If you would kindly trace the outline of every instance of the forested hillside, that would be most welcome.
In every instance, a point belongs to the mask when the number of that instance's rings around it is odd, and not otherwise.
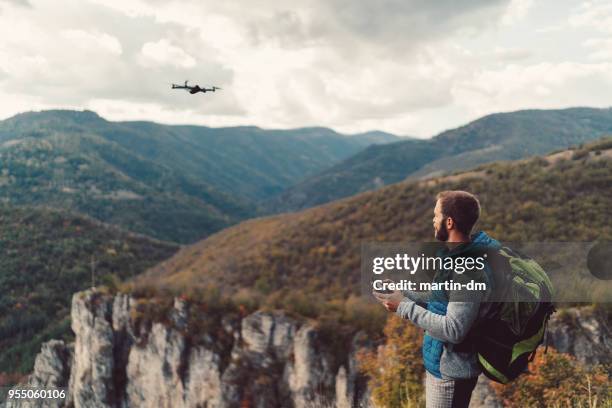
[[[183,249],[171,259],[157,266],[137,280],[141,286],[175,287],[178,291],[199,286],[216,286],[234,295],[239,291],[255,300],[266,299],[293,307],[301,299],[317,307],[327,299],[345,298],[359,292],[361,243],[373,241],[433,241],[432,219],[436,193],[448,189],[462,189],[475,193],[480,199],[484,211],[477,226],[501,241],[584,241],[612,239],[612,188],[612,141],[608,139],[586,147],[520,161],[484,165],[474,170],[445,177],[419,181],[411,180],[297,213],[247,221],[214,235],[203,241]]]
[[[50,209],[23,207],[19,208],[0,205],[0,304],[0,373],[27,372],[32,368],[34,356],[38,351],[42,342],[52,338],[61,338],[70,335],[69,320],[70,301],[73,293],[96,284],[111,285],[134,276],[176,252],[178,246],[120,230],[88,218]]]
[[[314,206],[400,181],[406,178],[436,177],[453,171],[469,169],[481,164],[502,160],[514,160],[530,156],[547,153],[597,139],[612,133],[612,109],[571,108],[560,110],[528,110],[488,115],[461,127],[445,131],[429,140],[407,140],[380,146],[372,146],[332,167],[297,184],[270,201],[267,206],[269,212],[293,211]]]
[[[168,126],[147,122],[110,122],[89,111],[44,111],[21,114],[0,122],[0,195],[3,201],[17,205],[44,205],[81,212],[97,219],[158,238],[182,243],[194,241],[255,214],[258,200],[269,197],[308,175],[326,168],[372,143],[393,140],[393,135],[373,133],[351,136],[342,135],[325,128],[312,128],[280,131],[269,131],[253,127],[211,128],[196,126]]]

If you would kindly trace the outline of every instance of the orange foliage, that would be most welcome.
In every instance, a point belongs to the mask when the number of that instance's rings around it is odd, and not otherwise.
[[[358,354],[360,370],[369,377],[369,387],[372,393],[372,397],[378,406],[393,408],[413,407],[422,405],[424,392],[423,383],[424,368],[421,357],[422,331],[406,321],[392,314],[387,321],[384,330],[386,342],[375,351],[363,351]]]
[[[609,376],[600,366],[592,370],[588,370],[571,355],[548,349],[548,353],[538,352],[533,362],[529,366],[529,373],[521,376],[509,385],[493,384],[495,391],[503,400],[505,406],[512,407],[569,407],[601,407],[612,406],[612,389]]]

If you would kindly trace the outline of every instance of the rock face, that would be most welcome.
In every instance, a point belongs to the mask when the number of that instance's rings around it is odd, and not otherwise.
[[[170,314],[172,324],[154,323],[144,328],[136,326],[130,316],[135,301],[127,295],[107,296],[91,290],[74,294],[72,304],[72,328],[76,336],[73,347],[58,341],[46,342],[36,360],[34,372],[29,378],[29,386],[68,387],[68,395],[65,400],[39,405],[13,401],[6,407],[70,407],[81,408],[130,407],[171,408],[190,407],[197,408],[236,407],[333,407],[368,406],[360,398],[366,392],[353,360],[338,366],[314,327],[300,324],[282,314],[257,312],[235,321],[224,321],[222,327],[226,345],[220,346],[212,336],[206,335],[196,343],[187,334],[188,306],[177,299]]]
[[[604,312],[591,307],[566,309],[554,314],[549,322],[548,335],[548,343],[560,352],[572,354],[580,361],[587,365],[601,364],[610,366],[612,362],[612,356],[610,352],[612,348],[612,328],[611,323]]]
[[[128,408],[136,407],[175,408],[259,407],[324,408],[371,407],[364,379],[357,371],[355,354],[359,346],[355,339],[344,360],[333,355],[315,327],[297,322],[280,313],[257,312],[240,319],[224,318],[215,335],[203,334],[196,339],[190,337],[190,307],[184,302],[176,299],[169,315],[169,321],[142,326],[135,323],[132,316],[135,300],[126,295],[110,296],[92,290],[75,294],[72,303],[72,328],[76,336],[73,346],[54,340],[44,344],[28,381],[28,386],[67,388],[66,400],[10,401],[6,407],[105,407]],[[550,321],[551,344],[561,351],[570,352],[588,364],[609,362],[610,342],[608,322],[603,322],[587,308],[572,309]],[[473,396],[471,407],[502,407],[485,378],[481,377]]]
[[[73,358],[73,347],[65,345],[63,341],[57,340],[52,340],[43,344],[40,353],[36,356],[33,373],[28,378],[27,386],[42,389],[53,389],[60,388],[65,390],[68,386],[71,366]],[[65,406],[65,402],[60,399],[45,399],[31,400],[25,403],[16,399],[6,401],[6,407],[49,408],[57,408]]]

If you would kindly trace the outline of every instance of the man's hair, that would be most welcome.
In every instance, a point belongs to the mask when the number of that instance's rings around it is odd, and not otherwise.
[[[464,234],[469,235],[480,214],[480,204],[475,195],[465,191],[453,191],[447,190],[437,194],[436,199],[440,201],[441,211],[443,216],[452,218],[458,230]]]

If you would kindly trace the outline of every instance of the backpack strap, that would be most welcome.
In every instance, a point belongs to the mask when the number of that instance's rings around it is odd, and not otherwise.
[[[542,344],[544,344],[544,354],[547,354],[548,346],[548,323],[551,316],[556,310],[555,306],[551,304],[550,304],[548,312],[547,310],[547,315],[544,322],[544,333],[543,337]],[[528,361],[531,362],[534,360],[537,350],[537,346],[531,354]]]
[[[468,334],[462,342],[453,346],[453,350],[460,352],[476,352],[478,349],[478,343],[488,322],[493,321],[498,318],[499,313],[501,310],[501,302],[481,302],[478,317],[474,322]],[[485,271],[487,282],[490,285],[488,290],[497,291],[504,287],[505,285],[502,279],[505,279],[510,270],[510,265],[507,258],[501,255],[498,250],[491,248],[481,248],[469,254],[474,257],[486,255],[486,271]],[[483,313],[483,307],[487,308],[486,313]],[[493,295],[490,292],[489,296]]]

